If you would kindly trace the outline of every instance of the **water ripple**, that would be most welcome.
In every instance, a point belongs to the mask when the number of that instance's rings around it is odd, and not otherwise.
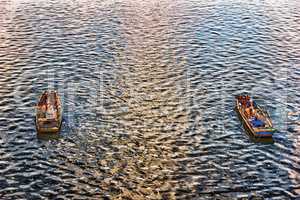
[[[299,156],[299,82],[300,78],[299,63],[299,8],[296,1],[212,1],[202,2],[190,0],[186,1],[92,1],[88,0],[76,1],[10,1],[0,0],[0,133],[0,199],[7,199],[231,199],[299,199],[300,162]],[[245,133],[233,109],[234,105],[233,97],[244,90],[260,98],[260,103],[268,109],[279,132],[274,135],[274,144],[254,143]],[[36,134],[34,120],[34,107],[40,93],[48,88],[57,89],[63,100],[64,116],[61,134],[57,137]]]

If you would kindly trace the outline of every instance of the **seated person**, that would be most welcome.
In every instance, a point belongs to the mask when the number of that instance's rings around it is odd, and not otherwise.
[[[256,112],[254,108],[252,107],[247,107],[245,110],[245,114],[247,118],[250,118],[256,116]]]

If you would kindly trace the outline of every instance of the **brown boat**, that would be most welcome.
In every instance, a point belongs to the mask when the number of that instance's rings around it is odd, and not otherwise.
[[[251,98],[247,95],[241,95],[236,97],[236,110],[239,116],[239,117],[243,124],[245,129],[253,136],[259,138],[272,138],[273,134],[276,130],[273,126],[271,119],[268,113],[254,102],[252,98]],[[249,113],[246,111],[250,111]]]
[[[56,91],[45,91],[41,96],[37,105],[36,110],[36,122],[37,132],[40,133],[58,133],[60,129],[62,120],[62,113],[61,102],[59,97]]]

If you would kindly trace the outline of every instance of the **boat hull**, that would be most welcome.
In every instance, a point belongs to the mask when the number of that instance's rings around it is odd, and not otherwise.
[[[235,108],[239,118],[242,123],[244,128],[249,135],[256,138],[272,138],[273,134],[276,130],[272,128],[267,129],[255,130],[254,129],[250,124],[246,117],[243,113],[241,108],[240,108],[238,100],[236,100],[236,106]],[[272,124],[271,123],[270,119],[268,119],[270,124]]]

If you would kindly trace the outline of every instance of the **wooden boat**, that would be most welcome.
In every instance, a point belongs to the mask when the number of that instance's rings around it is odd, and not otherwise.
[[[60,129],[62,120],[62,111],[61,102],[59,97],[56,91],[45,91],[41,96],[37,105],[36,110],[36,122],[37,132],[40,133],[58,133]]]
[[[259,106],[247,95],[241,95],[236,97],[236,110],[243,125],[247,132],[249,133],[253,136],[259,138],[271,138],[276,130],[273,126],[270,117],[266,111]]]

